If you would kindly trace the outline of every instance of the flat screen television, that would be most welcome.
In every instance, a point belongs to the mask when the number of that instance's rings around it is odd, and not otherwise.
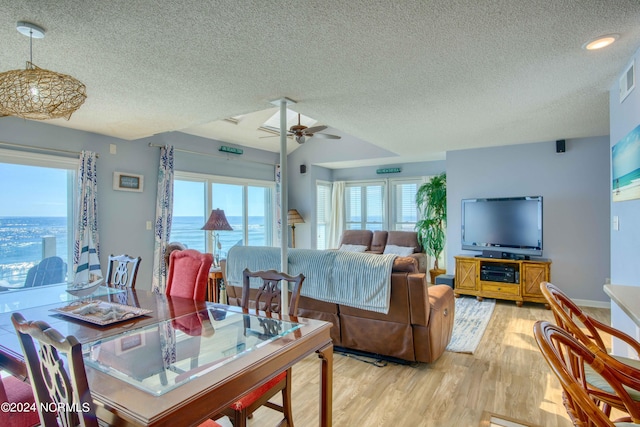
[[[543,235],[542,196],[525,197],[466,199],[462,200],[462,213],[461,217],[462,231],[462,250],[483,251],[487,256],[508,258],[514,255],[529,256],[541,256]]]

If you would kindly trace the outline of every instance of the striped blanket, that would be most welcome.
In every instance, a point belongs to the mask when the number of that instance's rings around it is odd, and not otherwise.
[[[329,250],[288,249],[288,274],[295,275],[302,273],[305,277],[301,292],[302,295],[311,298],[381,313],[388,313],[391,289],[391,273],[395,255],[380,255]],[[254,247],[234,246],[227,255],[226,273],[227,281],[234,286],[242,287],[242,271],[247,268],[252,271],[275,269],[281,271],[280,248],[272,247]]]

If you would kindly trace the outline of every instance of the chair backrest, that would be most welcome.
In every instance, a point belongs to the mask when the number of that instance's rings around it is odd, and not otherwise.
[[[618,373],[607,365],[592,352],[569,333],[560,327],[545,321],[539,321],[534,324],[534,337],[543,356],[558,379],[563,389],[563,402],[567,411],[575,426],[614,426],[614,424],[598,405],[594,401],[590,393],[585,374],[587,366],[594,371],[611,386],[625,406],[630,417],[636,422],[640,416],[640,410],[618,379]]]
[[[63,426],[74,426],[78,425],[91,427],[98,426],[94,404],[89,389],[84,364],[81,345],[75,337],[71,336],[64,337],[57,331],[42,321],[26,321],[20,313],[13,313],[11,319],[19,338],[24,354],[29,376],[39,411],[41,424],[47,427],[59,427],[55,411],[43,411],[39,408],[65,408],[64,412],[58,409],[57,414]],[[65,369],[65,358],[67,365]]]
[[[193,249],[185,249],[187,250],[173,251],[170,256],[170,262],[166,288],[166,295],[188,298],[199,301],[204,301],[207,287],[209,271],[213,260],[212,254],[208,253],[202,253]]]
[[[288,283],[293,283],[293,287],[289,304],[289,316],[297,316],[300,292],[305,276],[301,274],[293,276],[273,270],[252,272],[246,267],[243,272],[243,288],[241,306],[244,310],[248,311],[250,307],[251,290],[250,283],[252,278],[258,278],[262,281],[254,297],[256,311],[260,310],[264,311],[269,315],[274,312],[281,313],[281,291],[283,282],[287,284],[287,292],[288,290]]]
[[[169,267],[170,257],[170,256],[173,251],[179,250],[183,250],[187,249],[187,246],[179,242],[171,242],[169,243],[168,243],[165,249],[165,253],[164,258],[165,262],[165,266],[168,272]]]
[[[29,287],[40,286],[59,283],[64,283],[67,270],[67,265],[60,257],[55,256],[45,258],[38,264],[30,268],[27,273],[27,277],[25,281],[25,287]]]
[[[136,280],[139,266],[141,261],[141,257],[134,258],[124,254],[122,255],[110,255],[108,259],[108,263],[106,279],[106,285],[108,286],[122,289],[127,288],[135,288]]]
[[[540,288],[552,311],[557,325],[569,332],[584,344],[588,346],[592,342],[596,344],[600,349],[606,351],[606,346],[592,318],[585,313],[563,292],[556,286],[548,282],[541,282]],[[582,327],[586,328],[588,332],[584,332]]]

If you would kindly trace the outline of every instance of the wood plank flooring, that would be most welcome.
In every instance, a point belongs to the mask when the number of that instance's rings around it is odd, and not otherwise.
[[[532,334],[532,327],[536,320],[553,320],[552,312],[542,305],[529,303],[519,308],[512,302],[498,301],[491,321],[474,355],[447,352],[433,364],[399,365],[392,363],[380,368],[348,356],[334,354],[333,425],[337,427],[371,426],[478,427],[484,411],[548,427],[567,427],[571,424],[562,403],[559,383],[540,354]],[[293,398],[294,422],[297,427],[310,427],[318,425],[319,402],[318,398],[319,362],[316,356],[310,356],[293,367]],[[248,423],[251,427],[276,425],[281,418],[280,414],[267,408],[260,408]],[[602,321],[609,323],[609,309],[584,308],[588,313]]]

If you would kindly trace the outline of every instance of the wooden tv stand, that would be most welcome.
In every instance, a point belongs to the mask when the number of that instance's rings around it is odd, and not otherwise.
[[[550,281],[550,269],[551,261],[547,259],[523,260],[502,259],[467,256],[455,256],[456,263],[455,270],[455,284],[454,293],[456,297],[463,295],[475,295],[480,302],[485,298],[492,298],[515,301],[517,306],[521,307],[525,301],[545,304],[549,308],[547,303],[540,290],[540,282]],[[516,283],[507,283],[500,281],[482,280],[481,275],[482,266],[489,267],[503,267],[511,272],[517,272],[513,279]]]

